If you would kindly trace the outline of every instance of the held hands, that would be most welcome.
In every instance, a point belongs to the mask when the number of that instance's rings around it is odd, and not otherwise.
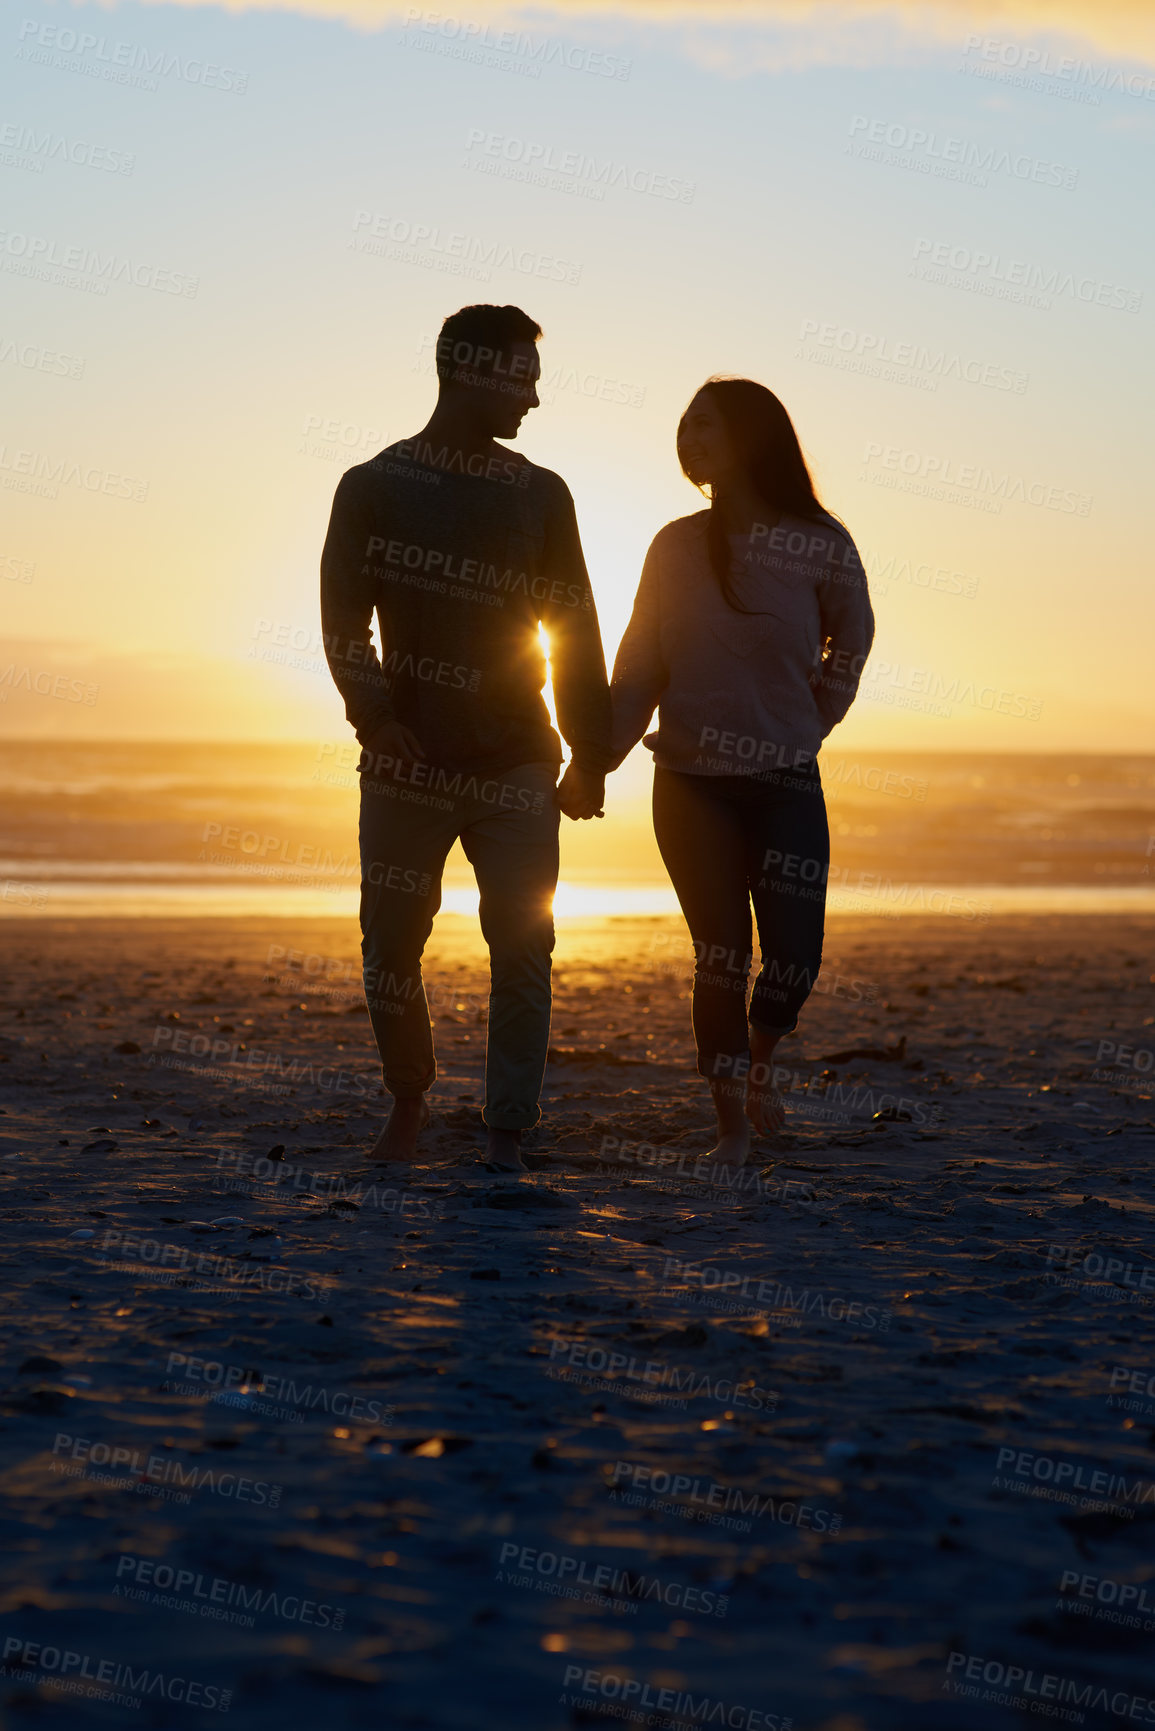
[[[363,748],[362,758],[359,768],[367,774],[379,776],[411,769],[414,764],[425,760],[425,752],[414,734],[400,723],[394,721],[385,723],[372,734]]]
[[[582,820],[604,817],[605,777],[589,770],[584,770],[571,763],[562,778],[556,790],[556,802],[563,814],[573,820]]]

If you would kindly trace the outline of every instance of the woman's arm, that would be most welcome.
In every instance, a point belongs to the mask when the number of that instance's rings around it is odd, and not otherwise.
[[[832,531],[832,559],[818,585],[822,637],[825,647],[819,677],[813,689],[824,739],[844,717],[853,703],[874,636],[874,617],[869,597],[866,574],[853,543],[842,531]]]
[[[611,768],[617,768],[645,733],[668,679],[660,644],[660,570],[659,537],[655,537],[646,556],[630,621],[619,645],[610,685],[613,711]]]

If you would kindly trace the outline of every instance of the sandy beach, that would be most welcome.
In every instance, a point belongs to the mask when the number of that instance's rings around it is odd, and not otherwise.
[[[558,934],[552,1055],[526,1178],[504,1179],[480,1163],[485,957],[469,920],[439,920],[425,969],[442,1067],[419,1163],[407,1170],[366,1162],[384,1107],[349,920],[9,921],[3,1036],[0,1206],[9,1308],[3,1379],[7,1545],[23,1562],[3,1609],[5,1725],[234,1724],[466,1728],[721,1724],[817,1731],[1020,1725],[1026,1717],[1111,1726],[1154,1697],[1155,1240],[1151,1198],[1153,1005],[1150,919],[1101,918],[831,920],[822,979],[782,1060],[790,1128],[728,1187],[695,1172],[711,1122],[688,1036],[689,946],[678,920],[563,921]]]

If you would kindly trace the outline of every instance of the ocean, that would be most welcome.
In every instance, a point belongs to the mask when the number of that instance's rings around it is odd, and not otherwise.
[[[356,917],[358,896],[356,748],[311,745],[4,742],[0,750],[0,917],[71,917],[271,914]],[[844,753],[828,748],[821,761],[833,835],[828,910],[886,918],[938,912],[973,921],[1004,913],[1155,911],[1155,758],[1082,754]],[[645,778],[635,774],[609,786],[606,819],[574,826],[563,819],[561,879],[555,910],[559,918],[664,915],[678,910],[650,831]],[[471,914],[477,906],[470,868],[457,847],[447,865],[442,906],[447,913]]]

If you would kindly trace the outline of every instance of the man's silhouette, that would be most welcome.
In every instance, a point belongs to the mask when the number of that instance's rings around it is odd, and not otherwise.
[[[411,1160],[429,1113],[424,1097],[437,1075],[420,961],[438,906],[444,861],[458,837],[476,873],[491,970],[484,1118],[490,1162],[522,1171],[520,1131],[535,1125],[548,1045],[559,809],[575,820],[600,816],[609,751],[610,709],[603,650],[571,496],[562,479],[495,441],[514,438],[537,397],[539,326],[518,308],[480,305],[463,309],[445,320],[437,345],[438,401],[424,430],[345,473],[338,486],[321,564],[322,625],[329,665],[361,747],[361,924],[366,996],[393,1109],[373,1151],[378,1160]],[[562,752],[542,695],[547,667],[538,626],[546,628],[559,726],[571,750],[571,764],[555,789]],[[370,637],[374,608],[379,619],[380,657]]]

